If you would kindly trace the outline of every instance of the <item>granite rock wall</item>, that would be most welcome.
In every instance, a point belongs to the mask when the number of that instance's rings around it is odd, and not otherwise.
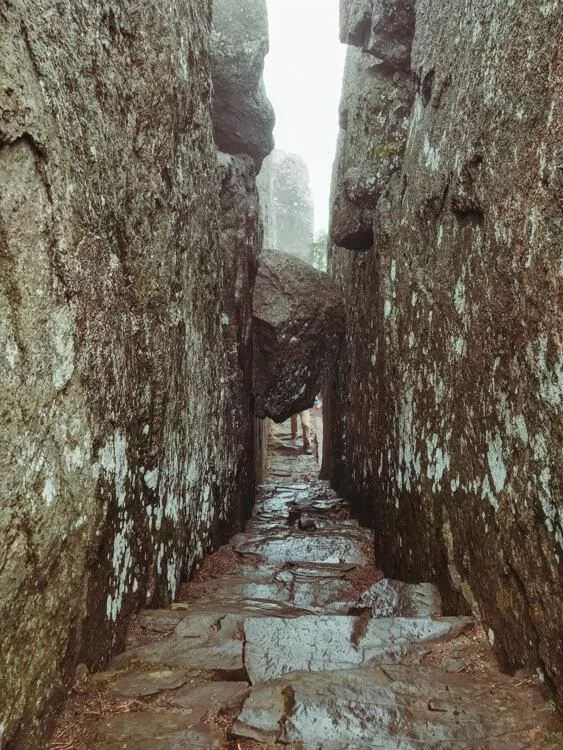
[[[214,136],[219,150],[231,154],[246,154],[253,158],[258,172],[264,159],[274,147],[272,132],[275,120],[273,108],[267,97],[262,74],[265,56],[269,46],[266,0],[213,0],[212,47],[212,75],[214,91],[213,106]]]
[[[538,668],[562,698],[562,618],[563,494],[561,464],[562,342],[561,298],[562,190],[561,161],[562,65],[559,41],[563,31],[563,12],[559,0],[415,1],[414,17],[403,0],[342,2],[342,38],[363,48],[344,85],[342,132],[335,176],[331,271],[347,301],[348,323],[345,352],[324,400],[330,423],[325,429],[324,471],[340,491],[351,495],[366,521],[375,524],[377,555],[387,575],[408,581],[437,581],[448,611],[477,610],[502,666]],[[412,104],[400,129],[398,157],[373,196],[371,223],[349,198],[347,162],[353,142],[366,151],[353,157],[363,179],[379,168],[373,153],[389,157],[390,119],[382,116],[380,91],[393,92],[403,103],[410,84],[414,88]],[[369,240],[352,249],[337,246],[356,231]]]
[[[200,558],[246,517],[253,490],[252,419],[250,412],[250,304],[261,235],[251,159],[218,156],[213,139],[210,62],[211,3],[207,0],[115,4],[109,0],[22,0],[0,3],[0,491],[0,747],[39,747],[53,703],[72,681],[77,661],[95,670],[122,646],[129,617],[140,605],[159,606],[173,599],[181,579],[189,575]]]

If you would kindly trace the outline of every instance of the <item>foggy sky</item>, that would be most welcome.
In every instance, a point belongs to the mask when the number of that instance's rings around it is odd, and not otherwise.
[[[328,229],[328,206],[331,172],[338,130],[338,107],[346,47],[338,41],[338,0],[267,0],[270,32],[270,52],[266,58],[264,75],[267,92],[276,112],[275,140],[277,148],[300,155],[308,163],[315,206],[315,230]]]

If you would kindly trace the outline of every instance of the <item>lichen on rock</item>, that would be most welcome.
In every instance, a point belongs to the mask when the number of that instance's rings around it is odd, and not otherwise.
[[[555,41],[563,32],[563,18],[557,4],[479,1],[471,4],[417,0],[414,34],[408,57],[387,54],[409,24],[408,3],[377,1],[368,24],[358,31],[361,3],[343,2],[344,38],[372,53],[372,65],[348,67],[344,84],[341,147],[334,185],[332,273],[347,301],[346,350],[324,402],[332,429],[325,429],[325,468],[340,492],[354,496],[357,510],[376,527],[377,554],[387,575],[411,581],[431,580],[439,584],[446,611],[479,610],[501,664],[507,669],[538,668],[562,698],[561,646],[562,480],[560,461],[561,347],[561,241],[559,160],[562,98]],[[365,91],[385,87],[403,93],[407,78],[417,89],[403,121],[409,124],[401,136],[390,139],[378,96],[365,97],[360,108],[355,103]],[[403,142],[391,175],[387,173],[362,213],[350,197],[351,175],[361,185],[378,167],[378,150],[391,141]],[[348,241],[354,229],[369,238],[358,246]],[[372,153],[365,146],[364,131],[377,143]],[[376,26],[379,40],[369,42]],[[353,247],[374,252],[351,253]],[[360,159],[354,149],[363,143]]]

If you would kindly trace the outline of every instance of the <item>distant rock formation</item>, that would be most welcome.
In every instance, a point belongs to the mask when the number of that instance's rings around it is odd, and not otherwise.
[[[289,253],[307,261],[313,240],[314,218],[314,207],[307,165],[300,156],[275,149],[265,160],[257,179],[264,230],[264,249],[269,250],[277,250]]]
[[[291,255],[280,252],[264,252],[260,257],[252,307],[254,356],[253,375],[254,409],[257,417],[269,417],[279,422],[300,411],[312,407],[315,398],[328,374],[334,368],[339,355],[345,325],[344,304],[338,289],[327,274],[320,272]]]
[[[500,662],[508,669],[538,666],[563,699],[562,547],[563,543],[561,441],[562,368],[561,309],[561,181],[560,154],[563,99],[556,47],[563,35],[563,19],[560,2],[486,0],[438,2],[433,0],[342,0],[342,39],[363,49],[349,53],[341,114],[342,128],[333,193],[331,272],[348,303],[346,347],[324,402],[332,427],[325,426],[325,470],[341,493],[353,498],[357,509],[376,529],[377,556],[387,575],[407,581],[431,580],[439,585],[446,613],[477,607]]]

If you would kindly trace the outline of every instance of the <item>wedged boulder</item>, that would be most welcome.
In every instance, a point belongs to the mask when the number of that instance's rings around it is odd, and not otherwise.
[[[329,277],[289,254],[278,252],[266,252],[260,256],[253,301],[253,384],[255,417],[268,417],[280,422],[297,412],[311,407],[327,373],[336,364],[345,324],[344,300]]]
[[[381,59],[392,67],[407,72],[410,68],[412,43],[413,43],[415,24],[415,5],[414,0],[374,0],[371,24],[371,32],[364,49],[373,55]]]
[[[273,108],[267,97],[262,76],[265,56],[269,50],[266,0],[213,0],[212,48],[213,114],[214,139],[219,149],[230,154],[246,154],[254,158],[257,173],[265,156],[273,149],[274,143],[272,134],[275,118]]]

